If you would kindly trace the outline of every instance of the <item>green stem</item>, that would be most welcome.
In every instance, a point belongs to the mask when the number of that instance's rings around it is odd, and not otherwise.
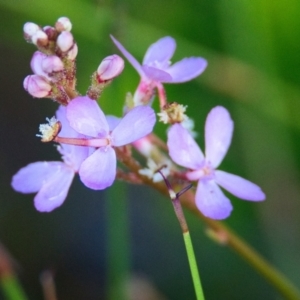
[[[196,260],[193,246],[189,230],[188,232],[183,232],[183,236],[185,247],[187,254],[189,262],[193,280],[195,290],[196,294],[197,300],[204,300],[204,296],[202,288],[199,274]]]
[[[1,280],[1,285],[3,292],[5,296],[5,299],[10,300],[27,300],[27,298],[25,294],[16,277],[11,274],[7,275],[2,276]]]
[[[188,226],[184,215],[179,197],[181,195],[191,188],[192,185],[187,186],[177,193],[174,192],[169,181],[166,178],[161,171],[158,171],[163,178],[168,189],[170,198],[171,198],[175,213],[179,222],[182,231],[186,249],[190,268],[195,291],[197,300],[205,300],[204,296],[200,278],[199,274],[196,260],[191,239],[189,232]]]
[[[179,221],[183,235],[184,240],[188,258],[190,268],[193,282],[197,300],[205,300],[204,296],[200,278],[194,252],[192,243],[188,227],[182,208],[180,201],[178,197],[179,193],[175,194],[173,190],[170,190],[170,185],[168,181],[164,178],[164,179],[167,184],[172,201],[173,206],[175,211],[175,213]],[[173,194],[175,197],[174,199],[172,196]]]

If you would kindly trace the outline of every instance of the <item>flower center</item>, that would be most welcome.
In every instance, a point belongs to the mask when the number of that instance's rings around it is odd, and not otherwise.
[[[209,180],[214,178],[215,177],[214,170],[209,162],[205,162],[205,163],[202,167],[197,170],[191,171],[186,174],[186,177],[190,180],[197,181],[201,179],[205,180]]]

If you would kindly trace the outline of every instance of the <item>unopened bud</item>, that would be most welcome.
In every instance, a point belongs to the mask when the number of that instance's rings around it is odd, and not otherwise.
[[[49,40],[54,41],[56,40],[58,34],[55,28],[51,26],[46,26],[42,28],[44,29],[43,30],[46,34]]]
[[[47,56],[47,55],[39,51],[36,51],[33,55],[30,64],[31,68],[34,74],[47,77],[47,75],[42,68],[42,62]]]
[[[57,21],[55,25],[55,27],[58,32],[67,31],[71,31],[72,27],[72,23],[70,22],[69,18],[65,17],[60,17]]]
[[[39,29],[40,31],[40,27],[36,24],[31,22],[28,22],[24,24],[23,29],[24,37],[28,42],[32,42],[32,37]]]
[[[34,97],[40,98],[44,98],[50,94],[52,88],[48,81],[43,77],[38,75],[28,75],[24,80],[23,85],[25,90]]]
[[[34,45],[40,46],[44,46],[48,44],[48,37],[46,33],[44,31],[40,29],[41,30],[36,31],[36,33],[32,36],[31,40]]]
[[[64,31],[60,33],[57,39],[57,45],[59,49],[63,52],[67,52],[68,51],[72,48],[74,44],[74,40],[73,36],[70,32],[66,31]]]
[[[64,69],[64,67],[63,63],[59,57],[54,55],[50,55],[52,56],[48,56],[43,59],[42,62],[41,66],[43,71],[47,74],[53,73],[54,72],[58,72]]]
[[[97,70],[97,76],[99,81],[101,82],[113,79],[114,78],[120,74],[123,70],[124,66],[124,60],[120,57],[117,55],[111,55],[102,60]]]
[[[74,61],[78,53],[78,47],[76,43],[75,43],[72,48],[72,49],[69,50],[67,56],[68,59],[73,61],[73,59]]]

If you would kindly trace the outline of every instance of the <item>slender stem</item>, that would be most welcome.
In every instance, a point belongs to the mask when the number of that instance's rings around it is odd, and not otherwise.
[[[10,274],[8,274],[6,275],[1,277],[1,281],[0,279],[2,289],[5,296],[5,299],[10,300],[27,300],[27,298],[24,292],[17,279],[14,275]]]
[[[204,296],[200,278],[194,252],[192,243],[188,227],[182,208],[179,198],[180,194],[181,195],[189,189],[192,186],[190,185],[186,187],[176,194],[173,190],[169,181],[165,177],[161,171],[158,171],[163,178],[167,186],[171,200],[177,217],[180,224],[183,235],[184,240],[188,258],[190,268],[193,282],[197,300],[205,300]]]
[[[204,296],[199,274],[196,261],[192,243],[189,231],[183,233],[183,236],[187,253],[188,258],[191,272],[193,280],[194,287],[196,294],[197,300],[205,300]]]
[[[181,203],[188,209],[205,222],[216,234],[216,236],[222,236],[219,242],[228,246],[234,250],[265,278],[285,299],[294,300],[300,300],[300,291],[292,284],[288,278],[267,261],[254,249],[245,241],[221,222],[206,218],[201,213],[196,207],[194,199],[194,192],[189,191],[181,197]],[[154,182],[148,178],[139,174],[140,164],[132,158],[128,156],[120,149],[116,148],[119,160],[140,178],[144,184],[148,185],[165,195],[169,196],[168,190],[166,189],[164,184]]]
[[[177,194],[175,199],[173,200],[172,201],[176,215],[178,219],[181,226],[182,231],[188,259],[192,278],[196,295],[196,299],[199,300],[205,300],[204,296],[200,278],[199,274],[196,260],[190,235],[187,223],[185,218],[183,212],[180,201]]]

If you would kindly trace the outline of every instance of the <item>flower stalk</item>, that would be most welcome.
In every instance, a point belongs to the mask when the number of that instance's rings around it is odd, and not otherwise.
[[[163,178],[167,186],[171,200],[183,234],[183,237],[187,253],[188,260],[193,282],[197,300],[205,300],[204,296],[200,278],[196,260],[194,252],[191,238],[188,227],[182,208],[179,198],[182,194],[192,187],[192,183],[177,193],[174,192],[169,182],[160,170],[157,172],[159,172]]]

